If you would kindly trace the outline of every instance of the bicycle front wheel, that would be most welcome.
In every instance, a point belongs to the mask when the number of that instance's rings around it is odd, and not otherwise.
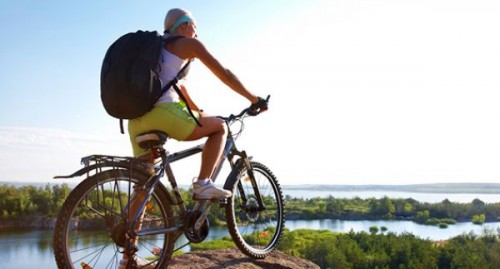
[[[226,216],[228,229],[235,243],[242,252],[249,256],[257,259],[266,257],[275,249],[282,235],[285,220],[284,211],[284,202],[281,188],[274,174],[265,166],[257,162],[251,162],[252,171],[254,176],[253,179],[243,164],[238,170],[233,170],[228,179],[229,186],[233,194],[226,206]]]
[[[141,186],[148,180],[148,175],[123,169],[113,169],[96,174],[82,181],[70,194],[62,207],[56,223],[54,234],[54,252],[58,268],[119,268],[124,252],[128,252],[129,245],[127,239],[129,230],[127,224],[128,220],[127,204],[132,198],[134,185]],[[140,236],[136,245],[137,252],[134,261],[141,257],[142,265],[150,266],[145,268],[166,268],[169,256],[172,252],[175,240],[171,234],[154,234],[156,235]],[[147,203],[142,223],[142,229],[152,229],[172,226],[172,211],[169,204],[166,189],[161,185],[155,189],[151,198]],[[140,266],[132,267],[132,262],[122,263],[122,268],[141,268]]]

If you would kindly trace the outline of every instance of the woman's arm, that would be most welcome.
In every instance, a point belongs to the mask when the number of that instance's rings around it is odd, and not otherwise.
[[[223,66],[206,48],[199,40],[191,38],[183,38],[178,41],[174,46],[174,50],[178,51],[180,56],[183,58],[197,58],[206,66],[211,70],[213,74],[217,76],[221,81],[233,90],[247,99],[252,103],[255,103],[259,101],[258,97],[250,92],[231,71]]]
[[[186,88],[183,84],[178,85],[180,86],[179,88],[186,100],[187,104],[191,110],[201,112],[201,111],[197,105],[194,102],[190,96]]]

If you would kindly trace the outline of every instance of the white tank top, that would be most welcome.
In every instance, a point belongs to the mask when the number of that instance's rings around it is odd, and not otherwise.
[[[160,55],[158,65],[158,71],[162,86],[163,87],[176,77],[178,73],[182,68],[187,61],[182,59],[163,48]],[[171,87],[157,100],[156,104],[172,102],[180,102],[179,96],[175,90]]]

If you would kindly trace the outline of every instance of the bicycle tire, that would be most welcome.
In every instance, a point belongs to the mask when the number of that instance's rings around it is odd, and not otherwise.
[[[228,229],[231,236],[236,245],[243,253],[252,258],[261,259],[269,255],[276,248],[283,233],[285,221],[284,204],[283,196],[281,188],[276,178],[269,168],[258,162],[250,162],[255,178],[256,183],[265,203],[265,209],[259,211],[255,193],[252,183],[245,165],[237,165],[228,178],[226,188],[232,191],[233,195],[228,201],[225,210]],[[243,197],[247,198],[245,203]]]
[[[58,268],[90,268],[83,265],[87,264],[91,268],[118,268],[122,255],[123,248],[118,246],[113,240],[113,236],[124,235],[123,229],[116,232],[125,215],[121,214],[131,194],[131,184],[143,185],[149,177],[146,173],[124,169],[113,169],[98,173],[83,180],[69,195],[64,203],[58,216],[54,232],[53,247]],[[156,260],[156,268],[166,268],[172,253],[175,241],[174,235],[168,234],[162,234],[154,236],[144,236],[139,238],[137,255],[153,255],[153,260]],[[146,210],[143,225],[166,227],[172,226],[172,210],[169,203],[168,194],[164,186],[160,185],[154,191]],[[126,268],[135,268],[130,261]],[[149,247],[154,245],[154,249]]]

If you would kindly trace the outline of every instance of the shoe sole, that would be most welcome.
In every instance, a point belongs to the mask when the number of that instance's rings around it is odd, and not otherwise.
[[[200,195],[197,195],[193,194],[192,196],[192,200],[218,200],[227,199],[231,197],[231,195],[223,197],[212,197]]]

